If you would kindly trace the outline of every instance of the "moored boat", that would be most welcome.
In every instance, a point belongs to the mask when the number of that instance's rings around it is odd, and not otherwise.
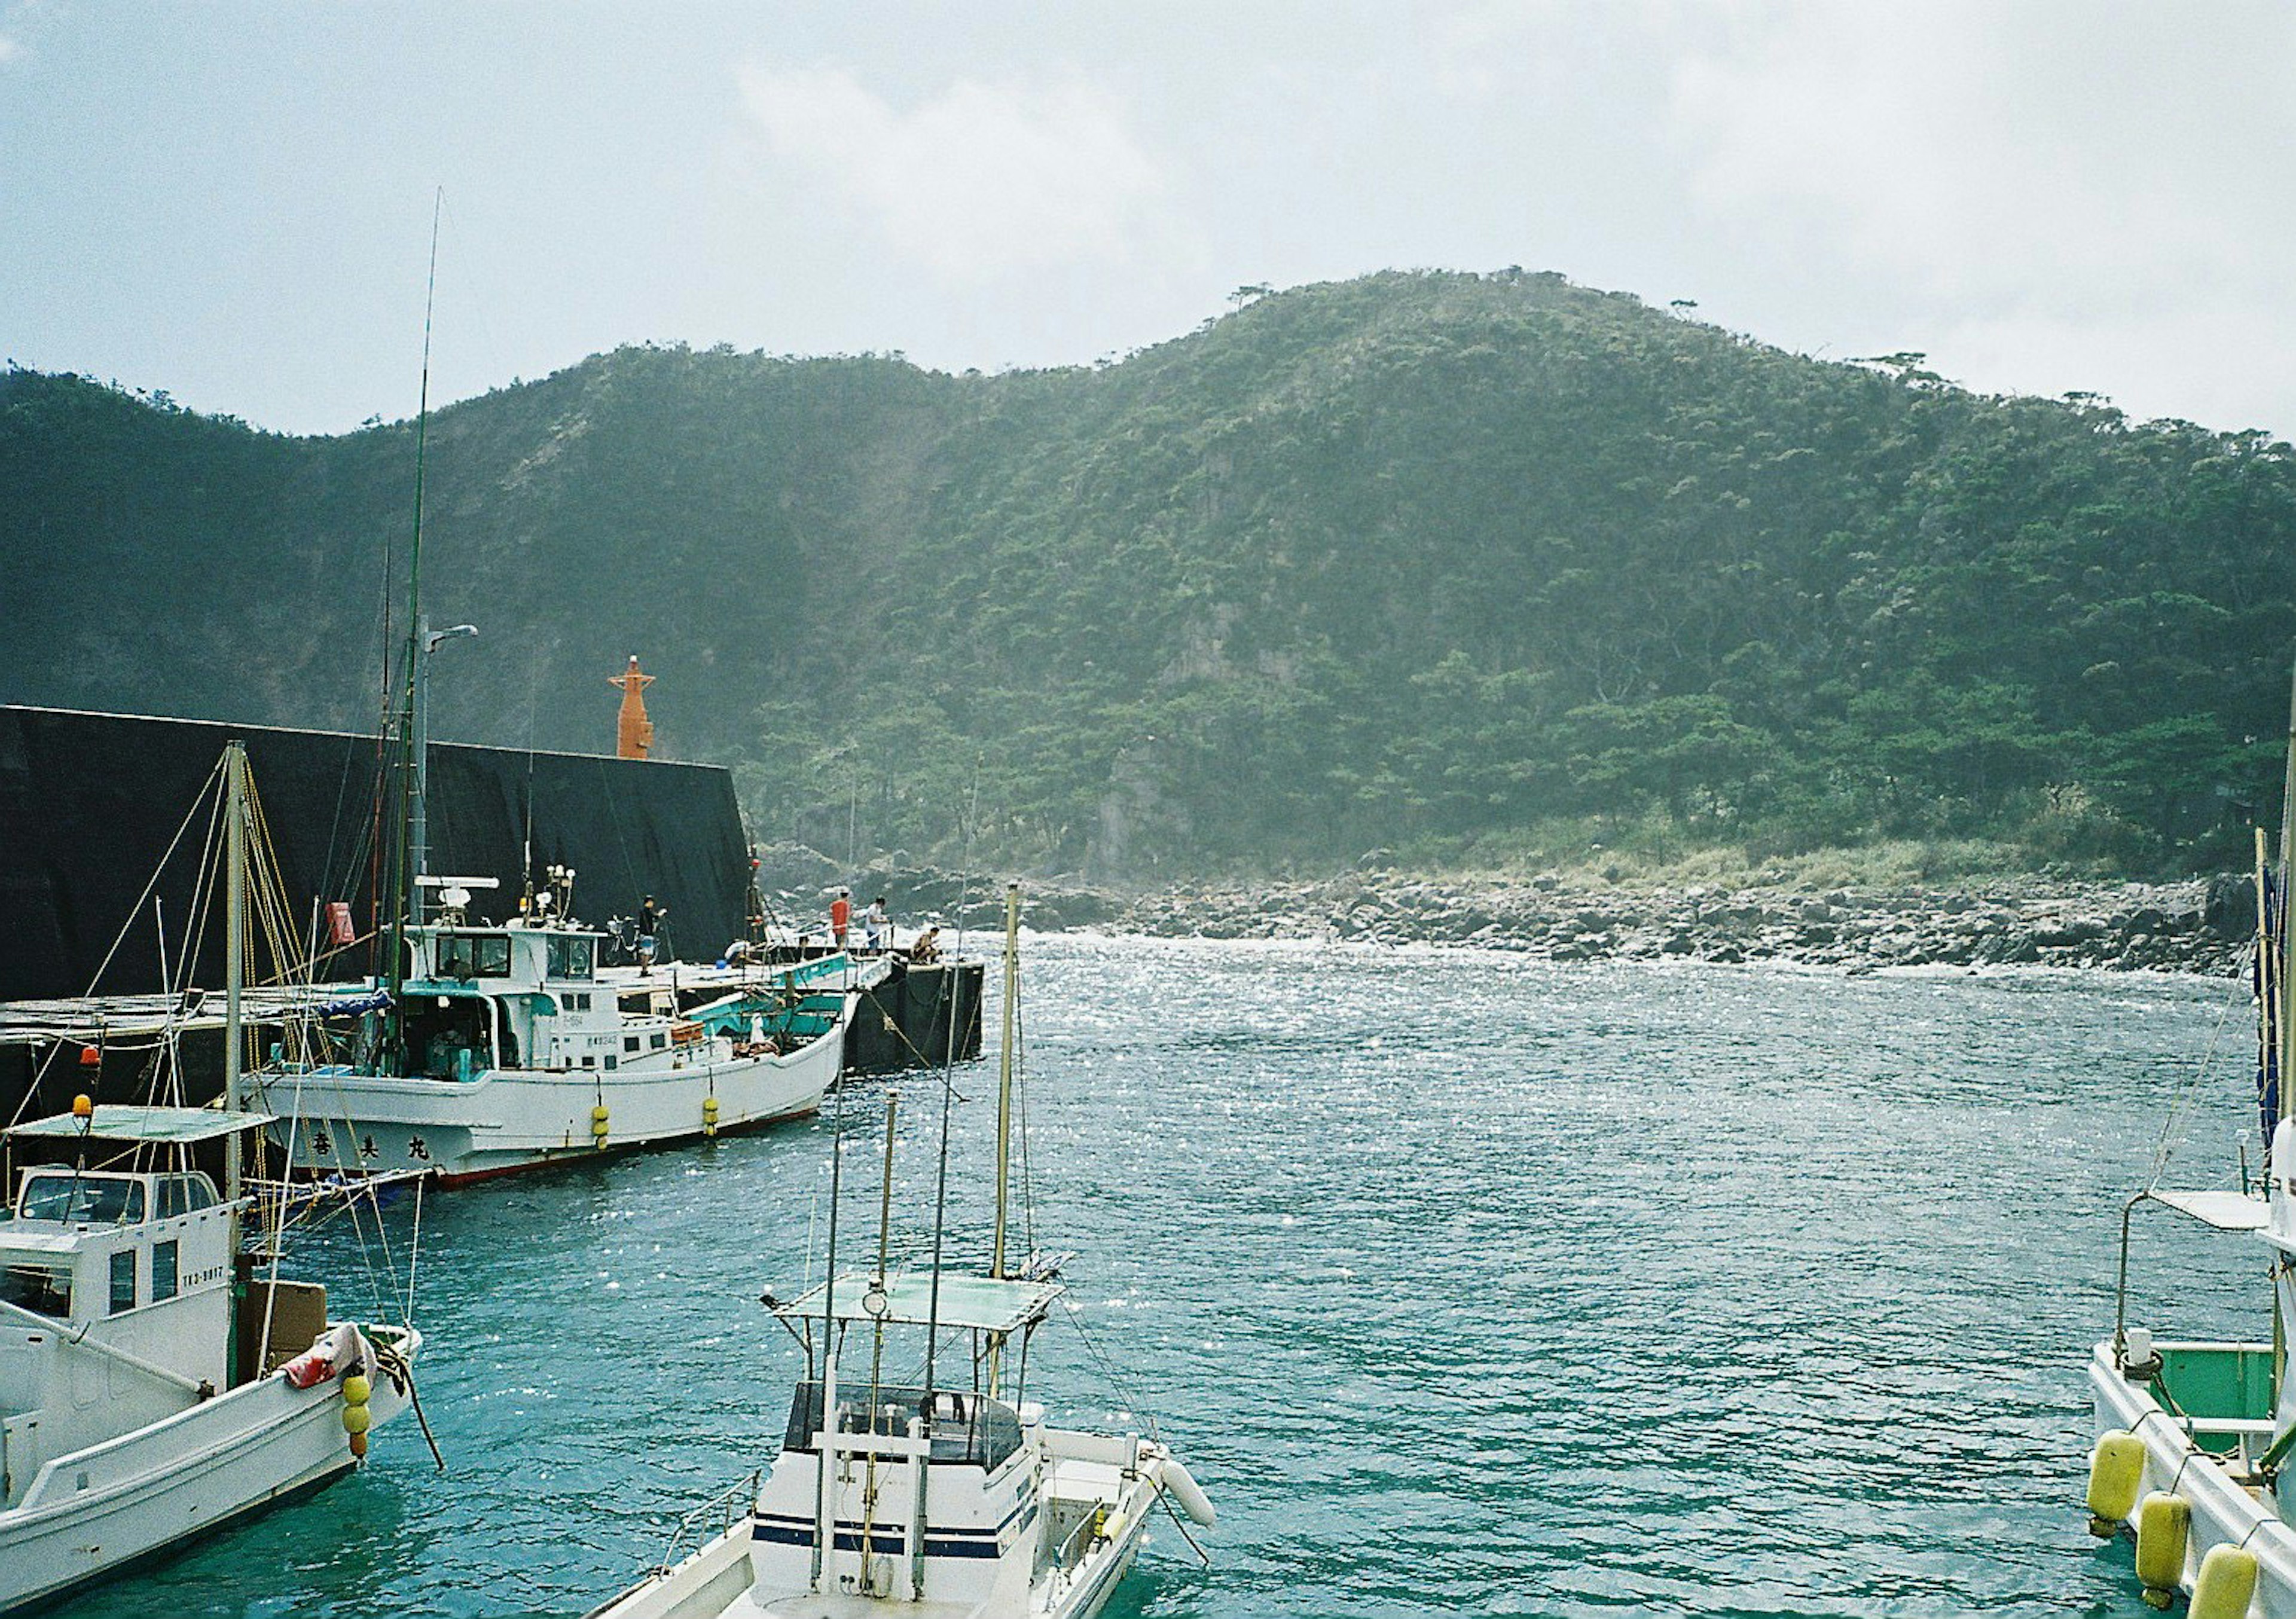
[[[242,1140],[270,1121],[240,1107],[247,789],[243,753],[226,754],[228,830],[226,1078],[222,1107],[102,1106],[82,1095],[69,1113],[12,1125],[4,1134],[14,1192],[0,1224],[0,1613],[41,1604],[348,1473],[366,1453],[370,1431],[413,1402],[412,1367],[422,1340],[411,1323],[330,1321],[324,1288],[279,1276],[283,1208],[256,1222],[242,1172]],[[225,1177],[220,1193],[198,1156],[219,1150]],[[266,1240],[262,1252],[242,1252],[250,1223]]]
[[[416,1168],[459,1183],[615,1149],[668,1144],[813,1113],[840,1067],[844,1034],[859,998],[885,969],[834,956],[776,970],[705,978],[701,1000],[667,968],[644,977],[596,966],[597,935],[572,924],[472,924],[455,908],[439,922],[404,929],[412,968],[398,984],[332,1004],[337,1017],[306,1048],[282,1052],[256,1076],[275,1142],[296,1173],[362,1173]]]
[[[1061,1296],[1055,1259],[1005,1263],[1005,1201],[1013,1108],[1013,949],[1018,896],[1008,897],[1006,1024],[999,1112],[996,1222],[988,1276],[964,1275],[934,1263],[902,1274],[888,1266],[894,1101],[887,1100],[885,1190],[874,1268],[840,1274],[835,1260],[838,1156],[832,1157],[828,1281],[773,1312],[806,1355],[775,1462],[738,1519],[688,1558],[666,1566],[592,1613],[590,1619],[857,1619],[905,1613],[946,1619],[1086,1619],[1103,1609],[1138,1553],[1151,1515],[1167,1496],[1199,1525],[1214,1522],[1212,1505],[1183,1465],[1158,1438],[1056,1428],[1022,1388],[1029,1340]],[[922,1364],[922,1376],[887,1376],[888,1364]]]
[[[2286,989],[2296,981],[2296,942],[2288,925],[2287,894],[2296,819],[2296,751],[2292,748],[2277,861],[2268,860],[2262,832],[2256,841],[2258,1056],[2254,1101],[2266,1149],[2259,1177],[2243,1159],[2230,1187],[2177,1191],[2148,1185],[2123,1206],[2114,1332],[2094,1348],[2088,1369],[2097,1438],[2089,1457],[2089,1528],[2099,1537],[2134,1536],[2136,1572],[2148,1603],[2164,1609],[2184,1592],[2197,1619],[2296,1619],[2296,1476],[2284,1471],[2296,1452],[2296,1379],[2288,1377],[2288,1336],[2296,1317],[2296,1121],[2284,1077],[2296,1069],[2296,1020],[2291,1018]],[[2129,1273],[2131,1221],[2149,1206],[2167,1206],[2215,1231],[2260,1243],[2274,1293],[2270,1334],[2250,1341],[2169,1336],[2132,1321]]]

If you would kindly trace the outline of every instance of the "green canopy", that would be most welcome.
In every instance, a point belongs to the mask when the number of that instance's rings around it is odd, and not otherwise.
[[[1012,1333],[1043,1321],[1052,1300],[1064,1290],[1056,1284],[944,1273],[940,1279],[937,1313],[933,1309],[931,1274],[902,1274],[887,1279],[881,1292],[871,1275],[847,1275],[837,1278],[832,1312],[838,1321],[922,1326],[935,1319],[944,1328]],[[796,1302],[778,1306],[776,1315],[792,1322],[818,1318],[823,1314],[823,1288],[816,1287]]]
[[[188,1145],[261,1127],[275,1121],[274,1116],[208,1108],[100,1105],[86,1121],[70,1112],[13,1125],[4,1133],[19,1138],[102,1140],[106,1141]]]

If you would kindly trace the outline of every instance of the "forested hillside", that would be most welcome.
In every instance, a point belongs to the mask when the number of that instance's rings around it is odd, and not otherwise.
[[[430,423],[423,585],[431,617],[483,630],[439,654],[435,730],[451,739],[586,750],[611,745],[611,672],[634,650],[661,680],[650,695],[666,752],[735,764],[760,837],[1140,876],[1332,863],[1379,846],[1432,865],[1592,840],[1730,843],[1760,854],[1886,838],[1993,837],[2046,859],[2159,870],[2236,855],[2241,816],[2274,811],[2296,617],[2296,454],[2265,435],[2128,421],[2101,401],[1978,397],[1922,371],[1920,356],[1824,364],[1546,274],[1386,274],[1253,298],[1188,336],[1097,369],[950,377],[890,358],[815,359],[635,348],[444,411]],[[412,423],[325,440],[271,436],[75,378],[14,372],[0,381],[0,595],[10,617],[0,699],[315,725],[373,722],[390,572],[404,578],[415,480]]]

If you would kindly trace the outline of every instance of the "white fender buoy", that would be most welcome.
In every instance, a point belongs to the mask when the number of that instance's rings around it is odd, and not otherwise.
[[[2170,1606],[2184,1574],[2189,1534],[2191,1510],[2189,1503],[2176,1494],[2155,1491],[2145,1495],[2138,1509],[2135,1570],[2145,1588],[2142,1595],[2148,1605],[2164,1611]]]
[[[2128,1521],[2136,1506],[2141,1487],[2144,1454],[2144,1441],[2126,1430],[2113,1429],[2101,1435],[2093,1450],[2087,1498],[2090,1533],[2099,1538],[2111,1538],[2119,1525]]]
[[[1157,1479],[1160,1487],[1169,1492],[1192,1521],[1205,1528],[1216,1526],[1216,1513],[1212,1503],[1185,1467],[1176,1460],[1167,1456],[1159,1461]]]
[[[2191,1619],[2245,1619],[2253,1599],[2259,1574],[2258,1560],[2253,1551],[2226,1542],[2210,1549],[2202,1561],[2189,1609]]]

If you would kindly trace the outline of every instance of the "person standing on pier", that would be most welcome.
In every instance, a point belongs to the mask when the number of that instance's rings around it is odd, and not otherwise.
[[[874,898],[864,916],[866,946],[873,951],[880,950],[889,943],[890,921],[885,895],[880,895]]]
[[[638,950],[642,975],[648,972],[657,954],[657,942],[660,922],[667,913],[666,909],[658,909],[653,895],[646,895],[637,920]]]
[[[830,908],[830,923],[834,948],[842,951],[847,945],[852,911],[849,888],[840,888]]]

